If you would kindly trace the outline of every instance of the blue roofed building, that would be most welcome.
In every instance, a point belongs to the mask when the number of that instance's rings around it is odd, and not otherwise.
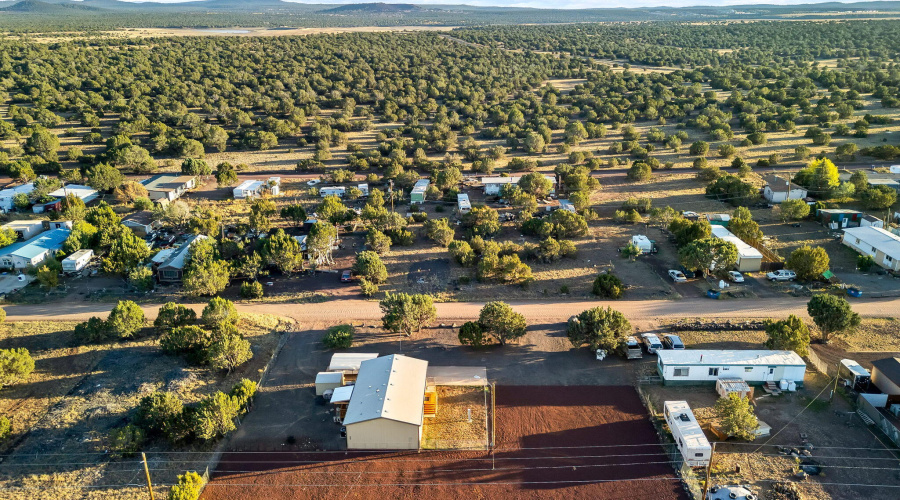
[[[44,262],[62,248],[63,244],[70,235],[70,229],[55,229],[41,234],[27,241],[15,243],[0,250],[0,268],[22,270],[37,266]]]

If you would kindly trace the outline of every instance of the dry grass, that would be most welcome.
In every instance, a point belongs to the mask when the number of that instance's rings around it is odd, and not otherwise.
[[[854,331],[850,333],[839,335],[836,340],[849,352],[896,352],[900,350],[900,322],[896,318],[863,318],[860,326]]]
[[[437,386],[437,410],[434,417],[425,417],[422,438],[423,448],[434,449],[460,449],[483,448],[487,446],[488,440],[487,425],[489,396],[487,387],[471,386]],[[471,410],[471,423],[469,419],[469,410]]]
[[[206,395],[219,390],[227,392],[241,377],[257,381],[276,348],[281,334],[291,326],[281,318],[263,315],[243,315],[238,325],[239,330],[251,343],[255,358],[228,376],[205,368],[187,365],[183,359],[161,354],[154,337],[146,336],[132,341],[98,345],[73,347],[70,339],[74,322],[38,322],[16,323],[6,326],[2,339],[4,346],[27,347],[36,359],[36,370],[29,379],[0,393],[0,413],[12,417],[15,435],[8,442],[13,446],[0,468],[0,489],[7,489],[4,498],[34,498],[34,487],[51,488],[41,492],[40,498],[54,499],[73,498],[144,498],[140,489],[119,486],[136,483],[136,462],[132,459],[116,459],[107,455],[109,430],[122,425],[142,397],[155,390],[172,391],[187,403],[196,402]],[[160,441],[145,444],[155,483],[171,484],[177,475],[187,470],[203,470],[216,443],[180,447],[179,451],[197,452],[187,462],[174,460],[177,456],[154,453],[172,449]],[[17,467],[18,463],[33,462],[36,455],[45,466]],[[63,451],[60,455],[44,455],[49,450]]]

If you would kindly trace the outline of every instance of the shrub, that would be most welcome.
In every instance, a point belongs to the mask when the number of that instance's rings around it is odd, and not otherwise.
[[[252,398],[255,394],[258,387],[256,383],[248,379],[243,379],[233,386],[229,394],[237,402],[240,407],[242,412],[246,412]]]
[[[146,432],[141,428],[133,424],[128,424],[123,427],[117,428],[110,431],[109,440],[109,447],[112,451],[120,456],[125,457],[132,456],[138,452],[146,441]]]
[[[330,349],[346,349],[352,347],[355,330],[351,325],[340,325],[329,328],[322,341],[325,346]]]
[[[146,267],[140,266],[129,270],[127,276],[128,283],[138,291],[144,292],[152,290],[155,286],[155,282],[152,270]]]
[[[11,434],[11,423],[9,419],[4,416],[0,416],[0,443],[8,439]]]
[[[379,255],[387,253],[390,249],[391,245],[391,239],[379,230],[373,228],[369,230],[366,239],[366,245]]]
[[[106,341],[110,338],[109,330],[105,321],[98,317],[92,317],[87,321],[83,322],[75,326],[74,331],[74,338],[80,343],[97,343]]]
[[[187,472],[183,475],[179,475],[177,483],[172,486],[168,495],[168,500],[198,500],[203,486],[204,482],[201,476],[195,472]]]
[[[607,273],[605,274],[600,274],[595,278],[592,289],[592,293],[602,298],[613,299],[619,299],[624,293],[625,287],[621,280],[616,276],[612,274]]]
[[[29,352],[26,348],[15,348],[11,349],[0,349],[0,389],[8,385],[24,380],[33,372],[35,365],[34,361]]]
[[[154,322],[154,327],[161,333],[165,332],[173,328],[190,325],[196,321],[196,314],[191,308],[171,302],[168,302],[161,307]]]
[[[0,323],[3,323],[6,319],[6,313],[5,309],[1,308],[0,309]]]
[[[137,304],[132,301],[120,301],[111,312],[106,322],[108,334],[116,337],[122,339],[132,338],[135,334],[143,325],[145,317],[143,311]]]
[[[875,264],[874,258],[868,255],[859,255],[857,259],[857,269],[863,272],[869,271]]]
[[[240,406],[234,398],[221,392],[217,392],[208,396],[201,401],[194,412],[192,425],[194,433],[199,439],[208,440],[220,437],[236,429],[235,418],[240,414]]]
[[[387,235],[390,239],[394,245],[407,246],[411,246],[414,242],[415,236],[411,231],[404,229],[394,228],[387,231]]]
[[[247,299],[258,299],[264,297],[264,290],[262,284],[257,281],[247,282],[242,283],[240,290],[240,296]]]
[[[253,355],[250,343],[241,334],[237,333],[236,329],[233,325],[229,325],[233,332],[227,331],[218,333],[214,338],[210,346],[202,354],[204,361],[210,364],[214,369],[225,370],[229,373],[239,366],[245,363],[251,359]]]
[[[361,278],[359,281],[360,290],[363,295],[367,297],[371,297],[375,295],[379,291],[379,287],[376,283],[372,282],[365,278]]]
[[[223,323],[237,324],[239,318],[237,310],[232,301],[218,297],[215,297],[209,301],[207,305],[203,310],[201,317],[202,322],[208,327],[213,328],[218,326]]]
[[[164,436],[172,442],[178,441],[186,435],[183,417],[184,405],[180,398],[173,393],[158,391],[142,398],[139,404],[135,418],[135,424],[149,433]]]
[[[636,181],[644,181],[649,180],[652,176],[652,170],[650,166],[644,163],[636,162],[629,169],[627,173],[627,177],[631,180]]]
[[[469,266],[475,263],[476,254],[468,242],[456,240],[449,243],[448,249],[452,257],[460,264],[464,266]]]
[[[470,321],[463,324],[459,329],[458,338],[462,345],[470,345],[474,347],[480,347],[484,345],[486,341],[486,338],[483,330],[480,324],[476,322]]]
[[[165,353],[173,355],[185,355],[192,363],[203,363],[206,361],[205,350],[211,345],[212,341],[210,333],[195,325],[189,325],[174,328],[163,334],[160,338],[160,346]]]
[[[363,251],[358,253],[353,267],[353,271],[356,275],[366,279],[372,283],[377,284],[384,283],[387,279],[388,274],[385,266],[376,252],[372,251]]]

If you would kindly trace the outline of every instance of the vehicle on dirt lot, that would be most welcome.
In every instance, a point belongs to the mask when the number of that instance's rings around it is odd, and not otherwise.
[[[668,273],[669,277],[676,283],[686,282],[688,280],[685,276],[681,271],[675,270],[669,270]]]
[[[767,273],[766,276],[770,281],[792,281],[796,279],[796,274],[794,271],[786,270],[781,270]]]
[[[684,349],[685,347],[682,341],[679,336],[675,335],[665,335],[662,340],[663,347],[666,349]]]
[[[679,269],[684,275],[687,279],[692,279],[696,277],[698,273],[694,271],[690,270],[683,266],[680,266]]]
[[[640,335],[645,349],[648,354],[656,354],[656,352],[663,349],[663,346],[659,339],[657,335],[652,333],[645,333]]]
[[[347,270],[346,270],[342,272],[340,279],[340,281],[344,283],[351,282],[352,278],[351,271]]]
[[[642,359],[642,350],[641,343],[633,336],[628,336],[622,346],[626,359]]]
[[[306,182],[306,184],[309,186],[314,186],[322,182],[321,181],[320,179],[312,179]]]
[[[743,276],[740,272],[734,271],[729,271],[728,273],[728,277],[730,281],[737,283],[742,283],[745,281]]]

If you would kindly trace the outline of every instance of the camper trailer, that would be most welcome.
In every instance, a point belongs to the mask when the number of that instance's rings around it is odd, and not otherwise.
[[[840,363],[839,372],[839,378],[843,380],[846,387],[858,392],[867,392],[869,388],[871,377],[870,372],[864,368],[855,360],[847,359],[842,359]]]
[[[704,467],[709,465],[712,451],[710,444],[686,401],[665,401],[664,406],[664,414],[666,422],[681,454],[686,464],[691,467]]]

